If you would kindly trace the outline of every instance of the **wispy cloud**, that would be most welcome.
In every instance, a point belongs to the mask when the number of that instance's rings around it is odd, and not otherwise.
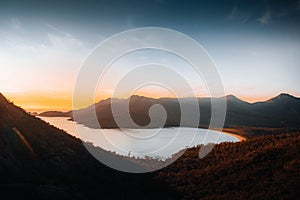
[[[48,34],[48,38],[50,42],[51,46],[58,50],[69,50],[71,49],[76,50],[73,48],[83,48],[84,46],[83,42],[80,40],[74,37],[73,35],[69,34],[62,35],[62,36],[49,33]]]
[[[272,17],[270,9],[268,0],[263,1],[265,2],[265,11],[263,15],[262,17],[261,15],[261,17],[257,19],[260,23],[260,24],[265,25],[267,25],[271,23],[272,19]]]
[[[11,19],[11,24],[14,29],[18,29],[17,30],[22,28],[21,23],[19,19],[14,17],[14,18]]]
[[[230,13],[227,18],[227,19],[231,20],[235,19],[238,9],[237,5],[235,4],[232,9]]]
[[[65,31],[53,25],[47,24],[47,26],[52,29],[51,30],[47,32],[47,41],[50,43],[46,45],[48,49],[48,51],[53,53],[56,55],[60,54],[65,55],[63,56],[68,55],[72,57],[83,57],[87,55],[87,53],[91,50],[90,46],[92,46],[85,41],[75,36],[75,35]]]
[[[132,29],[137,27],[135,26],[132,18],[128,17],[126,20],[125,25],[124,23],[124,28],[127,29]]]
[[[48,24],[46,25],[50,28],[55,32],[53,33],[48,33],[48,38],[52,46],[57,47],[61,47],[62,49],[66,49],[66,47],[72,47],[70,48],[77,47],[83,47],[84,45],[84,43],[79,39],[70,33],[64,31],[51,24]]]
[[[271,22],[272,18],[271,13],[268,11],[266,11],[264,15],[262,17],[258,18],[258,21],[261,23],[259,24],[265,25],[269,24]]]
[[[235,5],[233,6],[231,11],[227,17],[228,20],[237,21],[242,23],[246,23],[249,19],[250,17],[250,13],[245,12],[241,12],[239,9],[237,4],[233,4]]]

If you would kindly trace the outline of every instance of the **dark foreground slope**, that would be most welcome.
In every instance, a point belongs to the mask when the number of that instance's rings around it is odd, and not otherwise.
[[[29,197],[36,199],[59,199],[63,198],[72,199],[104,199],[111,198],[118,199],[122,198],[145,199],[152,199],[160,197],[167,198],[173,198],[178,197],[165,185],[161,182],[153,179],[151,174],[131,174],[119,172],[103,165],[90,155],[79,140],[54,127],[47,124],[41,120],[31,116],[21,109],[11,104],[0,94],[0,190],[1,196],[7,195],[11,198],[22,197],[22,198]]]
[[[158,180],[165,180],[178,192],[182,194],[185,199],[299,199],[300,191],[299,192],[300,180],[300,132],[286,133],[276,135],[267,135],[237,143],[222,143],[214,147],[212,151],[202,160],[198,159],[198,154],[199,148],[190,149],[178,160],[159,172],[157,176]]]

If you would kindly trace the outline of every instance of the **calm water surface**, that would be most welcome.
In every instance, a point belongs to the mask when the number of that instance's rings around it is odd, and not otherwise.
[[[149,156],[159,158],[167,158],[183,149],[201,144],[228,142],[238,142],[238,139],[230,135],[215,131],[205,129],[176,127],[172,128],[152,129],[127,129],[123,131],[119,129],[93,129],[69,120],[67,117],[39,117],[43,120],[65,131],[69,134],[82,139],[87,142],[91,142],[95,145],[107,150],[115,152],[122,155],[141,157]]]

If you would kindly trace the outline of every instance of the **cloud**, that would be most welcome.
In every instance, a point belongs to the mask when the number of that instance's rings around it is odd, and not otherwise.
[[[47,56],[52,55],[58,56],[60,55],[65,56],[67,55],[72,57],[79,58],[78,54],[83,54],[79,57],[85,57],[90,49],[89,44],[71,34],[71,33],[64,31],[50,24],[46,24],[46,26],[39,25],[43,27],[43,31],[42,31],[37,35],[30,30],[26,28],[27,26],[23,26],[19,19],[14,17],[9,20],[9,26],[15,30],[9,30],[2,35],[1,34],[0,47],[0,54],[2,51],[7,55],[18,55],[20,60],[20,57],[28,57],[32,56],[36,59],[42,56]],[[16,29],[22,29],[22,31],[16,31]],[[38,36],[34,38],[32,35]]]
[[[251,15],[249,12],[243,12],[239,9],[237,4],[235,4],[231,10],[228,16],[227,17],[228,20],[241,22],[242,23],[246,23],[249,19]]]
[[[258,21],[261,23],[259,24],[265,25],[269,24],[271,22],[272,18],[272,17],[269,11],[266,11],[264,15],[260,18],[258,18]]]
[[[265,0],[265,13],[261,17],[257,19],[260,23],[260,24],[265,25],[267,25],[271,23],[272,17],[269,4],[267,0]]]
[[[11,20],[11,24],[14,29],[18,30],[22,28],[20,20],[17,18],[12,18]]]
[[[73,35],[58,28],[50,24],[48,24],[46,25],[54,31],[55,32],[48,32],[47,35],[51,46],[57,49],[65,50],[69,50],[75,48],[84,48],[84,42],[77,38]]]
[[[134,25],[133,19],[128,17],[125,22],[124,26],[123,27],[127,30],[128,29],[132,29],[137,27]]]
[[[69,34],[62,35],[62,36],[49,33],[48,34],[48,38],[52,47],[59,50],[72,50],[70,49],[76,50],[76,48],[80,48],[80,49],[84,47],[84,45],[82,41],[74,37],[73,35]]]
[[[234,5],[230,13],[227,18],[230,20],[236,19],[235,18],[237,14],[238,9],[237,5]]]

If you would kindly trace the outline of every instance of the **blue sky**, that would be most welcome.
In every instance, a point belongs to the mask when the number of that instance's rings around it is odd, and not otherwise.
[[[39,103],[42,108],[42,102],[30,102],[24,100],[24,96],[38,98],[38,94],[58,100],[62,99],[66,102],[71,96],[75,80],[81,64],[88,54],[97,44],[113,34],[132,28],[153,26],[168,28],[179,31],[193,38],[205,48],[217,66],[223,81],[226,93],[235,95],[249,101],[263,100],[283,92],[291,93],[296,96],[300,96],[300,92],[298,75],[300,71],[299,63],[300,51],[300,0],[276,1],[186,1],[166,0],[144,1],[25,1],[11,1],[0,1],[0,91],[26,107],[33,107]],[[57,104],[58,108],[65,106]]]

